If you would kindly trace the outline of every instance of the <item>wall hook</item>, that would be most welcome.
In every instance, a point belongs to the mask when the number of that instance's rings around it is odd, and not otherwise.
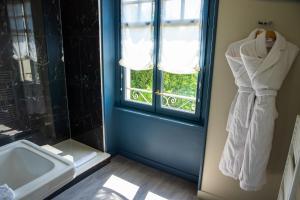
[[[273,22],[271,21],[267,21],[259,20],[258,23],[258,25],[265,26],[272,26],[273,24]]]

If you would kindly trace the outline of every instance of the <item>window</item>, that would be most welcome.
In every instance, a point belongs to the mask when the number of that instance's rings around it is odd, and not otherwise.
[[[121,23],[121,34],[122,40],[121,44],[122,48],[122,58],[119,63],[124,67],[124,98],[128,101],[145,104],[152,105],[153,97],[152,88],[153,90],[153,71],[154,35],[154,1],[150,0],[122,0]]]
[[[199,119],[199,113],[201,101],[201,87],[203,80],[202,72],[204,67],[199,65],[204,61],[204,54],[201,50],[205,42],[201,34],[205,31],[205,26],[202,25],[204,13],[203,8],[205,0],[120,0],[120,55],[119,64],[121,68],[121,100],[122,104],[133,107],[143,109],[161,114],[165,114],[195,120]]]

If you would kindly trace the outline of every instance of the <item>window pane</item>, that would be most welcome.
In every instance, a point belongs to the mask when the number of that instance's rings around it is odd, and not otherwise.
[[[191,113],[195,113],[196,109],[197,89],[198,77],[200,69],[199,62],[200,64],[200,16],[201,0],[187,0],[183,1],[171,0],[164,0],[162,10],[168,10],[168,2],[173,3],[173,12],[179,13],[176,21],[168,21],[169,19],[167,15],[163,13],[160,32],[160,51],[158,67],[161,71],[162,75],[161,92],[161,107],[168,109],[187,112]],[[184,7],[182,7],[181,2],[185,2]],[[179,18],[178,16],[184,16]]]
[[[153,20],[154,14],[154,1],[146,2],[142,2],[136,1],[132,3],[125,3],[124,0],[122,2],[122,16],[121,23],[122,21],[121,32],[121,45],[122,49],[121,54],[121,60],[118,62],[121,66],[135,70],[145,70],[153,68],[153,52],[154,40],[153,42],[154,34]],[[129,19],[123,16],[131,15],[136,11],[137,14],[133,14],[137,16],[134,23],[128,23]],[[129,10],[127,11],[125,7],[135,5],[137,9]]]
[[[120,65],[124,67],[124,82],[125,100],[146,104],[152,104],[152,99],[153,65],[154,29],[153,25],[154,11],[154,1],[136,1],[122,0],[122,5],[121,13],[122,11],[121,28],[121,60],[119,61]]]
[[[144,2],[146,3],[141,3],[140,19],[141,22],[151,22],[152,18],[152,14],[154,10],[152,9],[154,9],[153,4],[152,2]]]
[[[162,11],[163,15],[162,14],[163,20],[167,21],[172,20],[179,20],[181,17],[181,0],[163,0],[163,7]]]
[[[158,67],[160,70],[176,74],[188,74],[195,73],[200,70],[199,62],[200,48],[200,12],[199,15],[196,19],[192,20],[182,19],[174,21],[170,21],[162,14],[161,26],[160,35],[160,51]],[[201,8],[200,1],[195,0],[198,4],[195,3],[192,5]],[[179,7],[181,4],[180,2],[190,2],[188,1],[171,1],[177,3]],[[164,3],[162,9],[166,9],[167,3]],[[170,0],[165,0],[163,1],[167,2]],[[181,6],[179,10],[183,10]]]
[[[123,5],[122,16],[122,22],[127,23],[131,23],[138,22],[138,4],[125,4]]]
[[[185,0],[184,15],[184,19],[199,19],[201,11],[202,1],[203,0]]]
[[[152,103],[152,92],[153,74],[153,70],[133,71],[135,70],[126,69],[125,72],[125,87],[126,85],[125,92],[125,100],[130,101],[142,103],[151,105]]]
[[[122,22],[125,23],[136,23],[151,22],[153,17],[154,11],[154,1],[128,1],[122,0]]]
[[[162,100],[161,98],[162,107],[174,110],[183,111],[193,113],[195,113],[196,108],[196,104],[197,88],[198,73],[194,74],[181,75],[168,73],[167,72],[163,72],[162,89]]]
[[[193,23],[191,24],[182,25],[176,24],[166,24],[161,26],[161,46],[159,58],[159,62],[158,66],[160,70],[165,71],[176,74],[186,74],[195,73],[200,70],[199,65],[200,41],[199,43],[200,35],[200,28],[198,23]]]
[[[146,25],[142,26],[138,25],[139,26],[122,26],[122,42],[121,40],[122,51],[121,59],[119,62],[121,66],[132,69],[137,70],[145,70],[153,68],[153,48],[154,44],[153,39],[153,27],[150,25]]]

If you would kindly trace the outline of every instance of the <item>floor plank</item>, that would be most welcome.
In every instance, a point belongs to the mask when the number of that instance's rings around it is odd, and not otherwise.
[[[149,167],[121,156],[117,156],[112,158],[111,162],[106,166],[84,179],[58,196],[53,199],[57,200],[93,200],[160,200],[192,200],[196,199],[196,185],[183,179]]]

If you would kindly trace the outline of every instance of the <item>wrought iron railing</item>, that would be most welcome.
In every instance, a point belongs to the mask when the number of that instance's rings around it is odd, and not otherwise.
[[[165,93],[160,93],[160,94],[162,97],[162,106],[166,108],[168,108],[174,110],[189,112],[193,113],[195,112],[196,102],[196,98],[187,96],[173,94]]]
[[[133,101],[146,104],[151,104],[152,102],[152,91],[146,89],[132,88],[126,88],[130,93],[130,100]]]
[[[160,95],[162,98],[162,107],[170,109],[175,110],[193,113],[195,112],[196,104],[196,97],[185,96],[181,95],[166,93],[155,92],[155,94]],[[136,102],[147,104],[151,104],[152,102],[152,92],[151,90],[135,88],[126,88],[130,93],[130,99],[127,99]]]

